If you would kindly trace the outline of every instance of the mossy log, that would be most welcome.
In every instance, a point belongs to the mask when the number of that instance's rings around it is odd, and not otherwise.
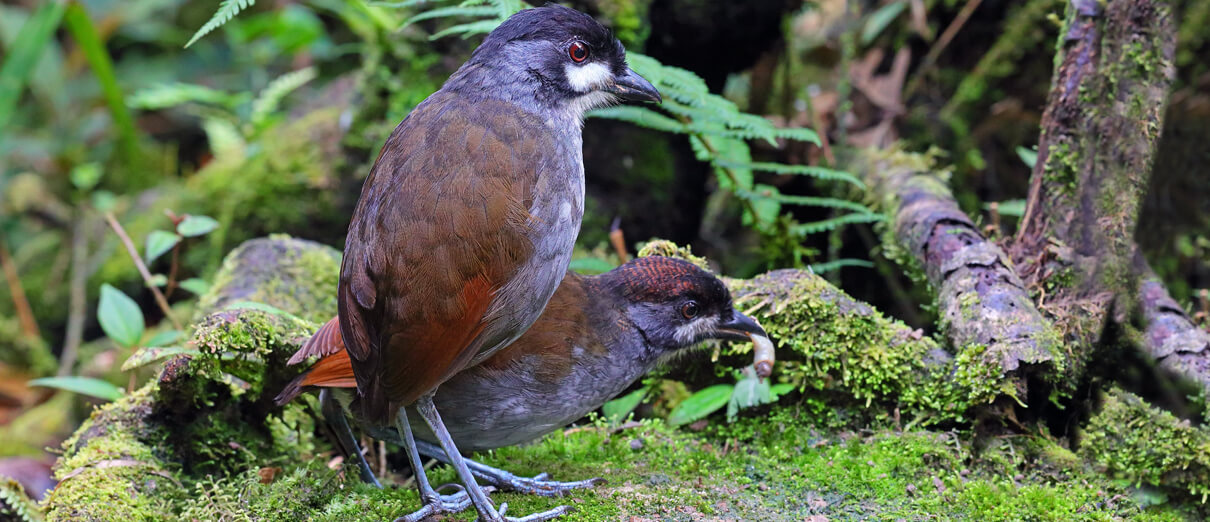
[[[1139,302],[1145,323],[1143,347],[1147,355],[1155,361],[1160,369],[1173,376],[1190,380],[1203,390],[1203,397],[1210,397],[1210,334],[1195,324],[1181,306],[1169,294],[1164,284],[1150,268],[1143,266],[1143,279],[1140,285]]]
[[[190,338],[199,355],[168,360],[157,381],[97,410],[65,444],[54,471],[59,483],[43,503],[47,520],[117,521],[179,519],[386,520],[415,508],[418,500],[410,487],[369,488],[331,464],[332,447],[317,436],[314,399],[309,396],[279,409],[269,402],[291,371],[282,363],[323,319],[336,312],[330,301],[339,264],[335,250],[311,242],[281,237],[246,242],[228,257]],[[903,502],[920,503],[912,512],[934,513],[952,504],[904,491],[904,480],[925,484],[941,473],[953,489],[975,483],[965,495],[986,495],[989,487],[1026,512],[1034,504],[1002,484],[1013,463],[969,476],[935,469],[937,448],[955,448],[954,462],[967,462],[962,445],[941,441],[921,449],[903,450],[919,441],[937,441],[937,434],[912,432],[871,439],[870,446],[828,443],[804,423],[803,407],[784,400],[767,418],[742,419],[721,436],[749,440],[750,450],[731,451],[688,433],[646,423],[621,436],[603,426],[576,430],[529,448],[506,448],[481,457],[491,465],[550,471],[560,476],[607,475],[612,484],[573,496],[584,520],[624,519],[628,516],[665,518],[686,506],[733,519],[802,519],[830,504],[786,504],[785,499],[801,494],[803,472],[837,488],[837,476],[865,491],[871,483],[891,492],[862,500],[862,511],[903,513]],[[748,280],[728,280],[740,308],[757,316],[780,344],[782,377],[801,381],[804,396],[843,405],[896,402],[911,411],[958,415],[999,373],[983,373],[978,352],[949,357],[934,341],[848,297],[811,272],[783,269]],[[1128,506],[1085,506],[1113,484],[1090,487],[1044,486],[1066,512],[1136,509]],[[519,512],[547,509],[566,500],[497,493]],[[751,479],[754,465],[771,473],[766,480],[776,489],[714,488],[708,484]],[[838,516],[848,512],[843,500],[851,493],[832,494]],[[434,481],[453,479],[448,470],[436,469]],[[887,460],[893,479],[872,465]],[[955,516],[969,516],[964,507]]]
[[[1021,401],[1026,395],[1026,386],[1032,376],[1054,381],[1066,364],[1060,335],[1037,309],[1007,255],[994,243],[985,239],[968,216],[960,210],[944,180],[947,174],[937,170],[927,156],[892,150],[886,151],[867,150],[854,153],[848,161],[849,168],[860,175],[870,187],[877,207],[890,218],[882,241],[890,255],[916,277],[927,281],[934,292],[944,334],[949,343],[959,352],[980,346],[985,364],[994,364],[999,375],[1013,379],[1016,384],[1008,393]]]

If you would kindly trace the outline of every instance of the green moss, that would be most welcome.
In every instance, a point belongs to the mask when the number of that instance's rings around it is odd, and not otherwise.
[[[46,496],[47,520],[95,520],[118,521],[162,519],[171,509],[171,505],[181,494],[179,482],[174,476],[175,466],[161,458],[162,449],[156,444],[162,437],[162,432],[143,422],[150,412],[155,386],[151,384],[119,400],[99,408],[63,446],[65,454],[55,463],[54,472],[59,484]]]
[[[1101,411],[1090,420],[1084,432],[1084,439],[1080,452],[1083,457],[1100,467],[1111,476],[1121,478],[1135,485],[1150,485],[1193,496],[1204,503],[1210,494],[1210,431],[1204,426],[1196,427],[1148,404],[1140,398],[1130,393],[1115,389],[1107,394]]]
[[[654,239],[640,246],[636,257],[644,257],[653,255],[679,258],[693,263],[704,270],[709,270],[708,261],[704,258],[693,254],[689,246],[680,246],[673,242],[659,239]]]
[[[341,253],[333,248],[309,241],[294,239],[284,235],[272,235],[265,239],[259,239],[246,242],[235,249],[226,257],[221,268],[215,276],[210,293],[201,297],[197,308],[200,313],[209,313],[240,301],[263,303],[316,323],[325,322],[337,314],[336,291],[339,276]]]

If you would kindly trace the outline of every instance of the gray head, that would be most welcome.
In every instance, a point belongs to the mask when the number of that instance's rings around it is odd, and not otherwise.
[[[749,333],[767,337],[765,331],[752,319],[734,310],[730,293],[721,280],[687,261],[661,256],[649,256],[635,259],[599,277],[605,288],[623,301],[629,319],[642,333],[648,344],[663,352],[670,352],[691,346],[708,339],[749,340]]]
[[[662,101],[654,86],[627,66],[624,47],[608,30],[591,17],[573,9],[556,5],[523,10],[513,15],[491,32],[466,63],[447,82],[445,89],[509,100],[532,109],[568,112],[578,120],[587,110],[619,100]]]

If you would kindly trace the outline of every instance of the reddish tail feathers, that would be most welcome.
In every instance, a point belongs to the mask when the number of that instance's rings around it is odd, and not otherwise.
[[[287,363],[291,365],[297,364],[312,356],[322,357],[305,372],[291,381],[275,399],[275,403],[280,406],[290,402],[308,387],[328,387],[351,388],[357,387],[352,365],[341,338],[338,318],[333,318],[323,325]]]

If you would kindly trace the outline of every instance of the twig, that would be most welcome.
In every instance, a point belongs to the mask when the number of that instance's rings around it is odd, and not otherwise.
[[[620,226],[620,218],[615,217],[610,227],[609,238],[612,246],[615,250],[619,258],[620,263],[625,263],[629,261],[630,257],[626,245],[623,232]]]
[[[105,219],[121,240],[144,280],[146,286],[152,293],[157,303],[167,318],[177,330],[183,330],[182,326],[174,317],[166,299],[153,282],[151,274],[139,255],[137,249],[130,238],[111,212],[105,212]]]
[[[0,240],[0,265],[3,269],[23,334],[32,338],[38,338],[40,335],[36,321],[21,283],[14,263],[4,242]]]
[[[61,353],[57,375],[66,376],[72,373],[82,339],[86,312],[86,287],[88,271],[87,261],[88,235],[84,233],[85,223],[84,211],[80,209],[73,225],[72,230],[70,291],[69,310],[64,343]]]
[[[933,44],[922,61],[911,81],[903,92],[902,99],[906,100],[914,93],[939,56],[970,18],[983,0],[969,0],[967,2],[938,39]]]

